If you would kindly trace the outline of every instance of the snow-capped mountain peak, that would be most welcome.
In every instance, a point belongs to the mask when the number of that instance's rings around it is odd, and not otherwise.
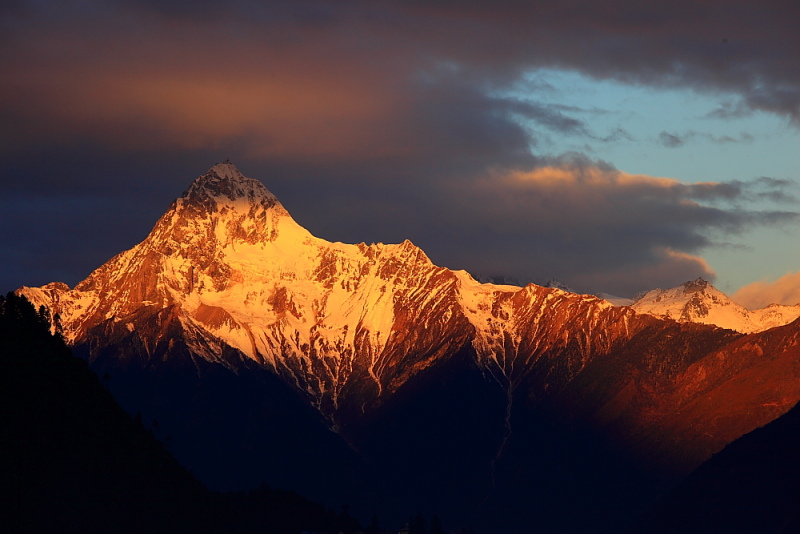
[[[654,289],[639,297],[631,306],[636,312],[648,314],[677,321],[710,324],[744,333],[758,332],[790,322],[800,316],[800,306],[782,306],[750,311],[734,302],[710,283],[702,278],[697,279],[669,289]]]
[[[668,289],[655,289],[646,293],[633,303],[632,307],[635,311],[683,322],[696,322],[715,325],[739,331],[756,331],[755,327],[750,320],[746,309],[733,303],[730,299],[705,280],[700,278],[672,288]]]

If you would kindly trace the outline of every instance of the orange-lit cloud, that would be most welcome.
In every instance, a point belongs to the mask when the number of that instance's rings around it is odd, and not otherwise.
[[[210,48],[204,41],[205,28],[198,28],[182,42],[162,36],[162,46],[172,53],[161,59],[151,45],[123,41],[112,54],[104,50],[84,50],[87,43],[66,44],[75,38],[55,32],[27,50],[28,55],[13,64],[14,77],[0,87],[0,97],[7,114],[26,117],[8,135],[16,144],[34,142],[67,143],[76,138],[97,139],[120,148],[142,151],[157,148],[209,148],[234,140],[244,143],[249,152],[259,156],[356,155],[389,150],[398,144],[384,135],[403,113],[403,103],[394,90],[384,87],[380,76],[362,72],[364,66],[340,61],[328,65],[324,54],[309,55],[304,49],[250,51],[241,41]],[[54,62],[48,52],[64,47],[74,48],[75,56]]]
[[[758,281],[745,286],[736,291],[732,296],[733,300],[750,309],[756,309],[764,307],[774,303],[778,304],[791,305],[800,304],[800,272],[788,273],[781,277],[773,281]]]

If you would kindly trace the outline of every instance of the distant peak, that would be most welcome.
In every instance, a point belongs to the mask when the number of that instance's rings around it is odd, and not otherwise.
[[[272,205],[277,203],[277,199],[260,181],[245,177],[227,158],[224,162],[218,163],[209,169],[206,173],[195,180],[184,194],[183,197],[189,201],[196,201],[204,203],[212,199],[226,201],[247,200],[251,202],[259,202]]]

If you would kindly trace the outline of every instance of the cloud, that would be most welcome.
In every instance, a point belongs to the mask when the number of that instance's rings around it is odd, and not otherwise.
[[[671,134],[663,130],[659,135],[658,139],[660,144],[668,148],[675,148],[683,146],[686,142],[686,141],[693,136],[689,134],[683,136],[679,136],[674,134]]]
[[[745,132],[742,132],[736,137],[726,135],[722,136],[716,136],[710,135],[708,136],[709,140],[713,142],[718,144],[739,143],[751,143],[754,141],[754,137],[752,135]]]
[[[654,288],[659,287],[666,288],[675,286],[675,280],[686,281],[701,277],[707,280],[714,280],[717,275],[704,259],[698,256],[666,248],[655,247],[650,252],[649,262],[631,263],[620,268],[607,271],[589,272],[583,273],[575,279],[583,286],[594,288],[614,288],[621,295],[633,296],[646,288]],[[631,280],[647,281],[647,285],[639,283],[632,285]]]
[[[707,119],[714,119],[723,120],[738,119],[750,115],[754,111],[742,100],[740,100],[735,102],[727,101],[722,102],[719,106],[704,116]]]
[[[503,276],[541,283],[555,276],[580,292],[606,291],[625,296],[655,287],[670,287],[699,276],[713,281],[715,272],[700,255],[720,240],[759,225],[779,225],[798,222],[798,215],[790,211],[761,211],[749,205],[758,199],[754,192],[771,191],[778,195],[791,190],[792,183],[765,177],[751,182],[685,184],[672,179],[625,173],[604,162],[573,155],[558,158],[504,157],[509,166],[481,169],[478,164],[507,146],[501,143],[470,161],[470,150],[480,146],[466,127],[462,137],[451,137],[450,160],[424,159],[385,169],[386,160],[347,162],[331,167],[327,161],[269,160],[233,158],[246,175],[260,179],[276,194],[298,222],[320,237],[342,242],[397,242],[408,238],[423,249],[436,264],[456,269],[465,269],[478,276]],[[55,188],[60,182],[63,192],[53,191],[46,201],[22,184],[4,198],[0,227],[14,227],[15,263],[2,269],[8,278],[16,272],[18,283],[43,283],[56,279],[74,284],[105,259],[140,240],[172,199],[203,171],[203,159],[191,152],[166,165],[170,153],[142,162],[139,155],[101,156],[88,150],[82,160],[73,162],[70,173],[52,179]],[[64,196],[79,180],[86,191],[80,195]],[[521,146],[524,133],[510,130],[509,139]],[[122,182],[102,182],[106,175],[115,174]],[[33,167],[28,173],[45,173]]]
[[[721,235],[735,235],[757,225],[776,225],[797,220],[794,211],[753,207],[760,202],[791,202],[798,196],[790,183],[778,181],[682,184],[670,179],[627,174],[609,164],[576,155],[560,157],[537,151],[550,134],[614,142],[632,139],[626,129],[593,132],[589,118],[603,110],[571,108],[552,103],[552,88],[525,82],[537,68],[576,70],[586,76],[658,87],[687,87],[724,96],[726,104],[711,114],[730,117],[762,109],[797,122],[800,42],[795,26],[798,6],[790,2],[674,2],[667,5],[617,0],[568,2],[375,2],[235,1],[17,2],[5,5],[0,20],[0,70],[0,173],[7,206],[33,197],[46,200],[53,227],[62,219],[75,226],[46,243],[51,261],[39,256],[27,263],[45,269],[83,249],[96,227],[135,228],[138,236],[196,175],[215,162],[230,156],[246,174],[263,180],[311,232],[336,241],[397,241],[409,237],[441,265],[528,279],[558,277],[579,289],[626,293],[714,274],[699,255]],[[0,223],[21,228],[14,236],[13,257],[27,257],[46,233],[34,211],[9,210]],[[121,229],[123,239],[107,233],[96,236],[101,252],[64,272],[71,284],[96,266],[95,258],[129,245],[130,235]],[[697,132],[664,132],[660,140],[677,147]],[[127,210],[88,208],[87,194],[101,206],[135,206]],[[714,142],[748,141],[743,135]],[[513,91],[524,83],[526,98]]]
[[[266,156],[316,153],[353,156],[405,148],[411,140],[392,128],[401,117],[425,107],[417,93],[427,77],[448,77],[457,91],[489,92],[513,87],[523,74],[540,67],[573,69],[593,77],[660,86],[679,86],[740,95],[711,114],[732,117],[754,108],[780,114],[797,123],[800,112],[800,75],[797,68],[800,41],[794,24],[800,9],[791,2],[754,3],[742,0],[722,4],[687,2],[654,5],[618,0],[600,3],[580,0],[566,6],[534,2],[472,2],[469,7],[445,2],[373,3],[354,1],[325,5],[314,2],[233,2],[229,4],[172,2],[68,2],[53,4],[18,2],[2,23],[4,49],[15,51],[0,59],[4,72],[14,72],[0,88],[0,136],[14,147],[29,140],[100,139],[135,151],[167,146],[182,148],[215,147],[234,140],[249,143],[251,152]],[[547,129],[578,135],[588,134],[585,123],[550,106],[506,100],[508,113],[516,113]],[[664,132],[660,138],[665,147],[682,145],[680,134]]]
[[[691,185],[693,196],[698,199],[725,201],[729,203],[767,201],[772,204],[782,204],[793,205],[798,203],[798,192],[800,192],[800,182],[784,179],[777,179],[770,177],[764,176],[747,181],[735,180],[721,183],[698,183]]]
[[[773,281],[757,281],[741,288],[730,297],[735,301],[749,309],[758,309],[774,303],[788,305],[800,304],[800,272],[794,272],[785,275]]]
[[[718,136],[707,133],[692,131],[688,131],[680,134],[663,131],[659,134],[658,143],[667,148],[678,148],[683,146],[688,142],[696,138],[700,138],[712,143],[717,144],[744,143],[752,143],[754,139],[753,136],[744,132],[740,133],[738,137],[733,137],[728,135]]]
[[[800,74],[796,68],[800,40],[792,22],[800,18],[800,7],[795,3],[779,0],[756,4],[743,0],[723,2],[701,2],[643,3],[630,0],[613,0],[601,3],[578,0],[570,3],[472,2],[468,8],[450,3],[413,4],[407,10],[415,15],[437,21],[430,28],[448,27],[447,35],[462,42],[461,47],[450,42],[452,54],[468,62],[493,62],[494,66],[543,66],[574,69],[594,77],[666,87],[685,87],[737,95],[743,111],[762,110],[783,115],[797,126],[800,108]]]
[[[502,170],[481,178],[444,184],[435,221],[421,221],[426,230],[417,234],[433,259],[447,266],[466,269],[483,276],[505,276],[541,282],[555,276],[580,291],[608,291],[623,295],[631,295],[643,289],[672,286],[694,277],[715,278],[715,272],[698,254],[718,242],[710,236],[735,235],[755,225],[775,225],[799,221],[797,213],[761,211],[727,207],[731,202],[744,203],[751,184],[744,183],[734,187],[724,183],[684,184],[672,179],[628,174],[603,163],[576,156],[540,162],[538,166],[526,169]],[[477,249],[484,252],[478,256],[467,252]]]
[[[635,141],[634,137],[627,131],[623,128],[619,127],[616,127],[608,134],[604,136],[591,136],[595,139],[601,141],[605,143],[613,143],[621,141]]]
[[[1,292],[12,290],[21,285],[40,285],[54,281],[62,281],[74,284],[88,274],[87,266],[97,267],[117,253],[132,246],[142,239],[161,213],[140,202],[133,193],[127,198],[109,198],[102,195],[73,196],[68,199],[58,196],[5,195],[0,201],[0,228],[4,229],[0,250]],[[161,211],[168,207],[163,204]]]

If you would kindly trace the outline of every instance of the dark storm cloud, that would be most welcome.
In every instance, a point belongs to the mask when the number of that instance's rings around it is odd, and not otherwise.
[[[425,172],[424,165],[415,173],[421,178],[410,188],[397,181],[334,187],[325,182],[315,183],[312,194],[293,196],[282,182],[272,187],[297,219],[315,233],[349,242],[411,239],[438,264],[465,269],[481,277],[510,277],[523,281],[543,282],[555,276],[580,291],[607,291],[629,296],[645,288],[670,286],[700,276],[713,280],[715,274],[699,255],[706,246],[717,246],[753,226],[798,224],[798,214],[790,210],[761,211],[751,206],[765,194],[777,195],[775,200],[792,203],[793,182],[772,183],[763,179],[725,183],[684,184],[670,179],[629,175],[604,162],[574,155],[540,159],[527,167],[470,176],[451,176],[449,181]]]
[[[756,212],[747,202],[791,199],[787,183],[681,185],[658,178],[631,177],[602,162],[530,153],[548,133],[615,142],[632,138],[622,127],[607,133],[593,131],[585,118],[598,110],[570,109],[549,103],[548,88],[529,82],[525,98],[513,92],[528,71],[541,67],[577,70],[589,76],[660,87],[684,87],[731,95],[713,116],[735,117],[756,109],[776,113],[797,124],[800,99],[798,8],[794,2],[675,2],[659,4],[637,1],[514,2],[215,2],[159,1],[5,2],[0,20],[0,165],[4,194],[3,228],[16,227],[3,242],[3,284],[17,284],[20,262],[74,282],[98,264],[97,257],[131,245],[192,179],[214,163],[230,156],[246,174],[263,180],[313,233],[343,241],[398,241],[409,236],[440,264],[524,278],[559,276],[578,288],[628,292],[713,273],[697,255],[715,232],[736,232],[754,224],[774,224],[794,218],[790,211]],[[667,141],[682,141],[684,133],[664,132]],[[71,259],[49,267],[48,257]]]
[[[586,2],[473,2],[468,9],[458,3],[435,3],[420,5],[415,12],[445,24],[450,20],[451,33],[465,39],[458,45],[449,43],[466,61],[483,62],[485,67],[492,60],[513,68],[544,65],[573,68],[598,77],[643,83],[729,91],[740,95],[745,106],[783,114],[796,122],[800,103],[797,91],[800,74],[796,68],[800,39],[794,25],[800,18],[800,5],[790,0],[754,3],[749,1],[667,2],[654,3],[624,0]],[[478,28],[484,38],[476,38]]]
[[[606,289],[630,296],[639,287],[665,287],[673,276],[701,275],[713,279],[714,273],[697,254],[723,236],[739,233],[754,225],[795,224],[800,220],[797,213],[790,211],[762,211],[725,207],[732,203],[747,203],[750,192],[760,190],[760,183],[742,182],[734,184],[683,184],[674,180],[632,175],[583,160],[576,162],[563,160],[527,171],[497,174],[493,178],[472,183],[451,204],[458,207],[465,232],[483,236],[481,242],[489,243],[494,254],[487,254],[479,260],[481,273],[489,276],[500,274],[523,278],[535,273],[535,279],[544,280],[554,275],[583,291]],[[517,232],[507,231],[508,227],[525,230]],[[462,264],[476,261],[460,258]]]
[[[133,103],[130,114],[165,114],[158,125],[177,134],[193,113],[207,114],[220,93],[230,89],[220,82],[203,90],[209,76],[231,77],[230,83],[252,82],[234,94],[240,105],[231,110],[238,126],[248,126],[243,109],[257,108],[252,95],[263,90],[285,106],[290,104],[281,84],[307,87],[293,102],[320,96],[309,85],[331,85],[334,106],[347,93],[381,107],[397,103],[409,86],[410,77],[423,75],[443,64],[470,74],[461,80],[483,90],[505,86],[524,70],[544,66],[576,69],[593,76],[655,85],[682,86],[739,94],[741,107],[769,110],[796,121],[800,104],[800,75],[796,66],[800,42],[793,23],[800,18],[800,8],[789,2],[677,2],[656,4],[616,0],[607,2],[494,2],[448,3],[341,2],[334,5],[316,2],[203,2],[194,10],[186,2],[54,3],[25,16],[9,16],[4,28],[18,51],[15,72],[36,78],[19,84],[25,95],[7,95],[8,107],[32,108],[63,88],[63,107],[74,107],[78,117],[99,115],[99,119],[133,121],[114,104]],[[209,122],[229,136],[241,132],[215,115]],[[551,125],[559,125],[559,117],[529,109]],[[26,90],[47,77],[57,87],[37,87],[39,93]],[[174,101],[194,88],[199,93],[183,104]],[[369,102],[378,91],[388,91],[387,101]],[[275,118],[263,109],[254,109],[254,118]],[[150,100],[156,96],[167,99],[163,110]],[[88,88],[89,103],[75,98]],[[115,92],[118,100],[103,107]],[[53,71],[55,60],[65,66]]]

